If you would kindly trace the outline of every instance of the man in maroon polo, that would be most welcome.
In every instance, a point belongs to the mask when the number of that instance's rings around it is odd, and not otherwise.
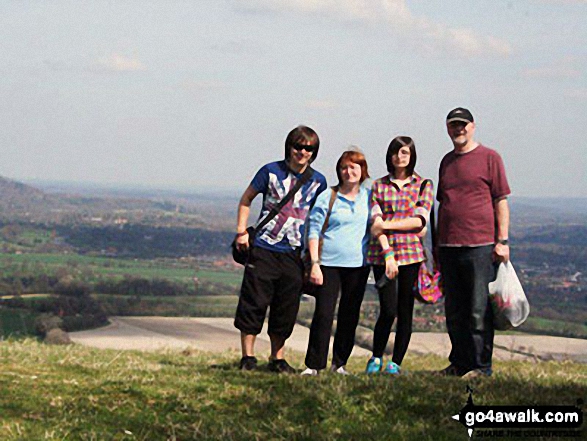
[[[446,375],[491,375],[494,331],[492,312],[488,297],[488,284],[495,279],[495,263],[509,260],[508,234],[509,230],[509,208],[507,198],[510,192],[502,159],[497,152],[474,141],[475,125],[473,116],[468,109],[457,108],[449,112],[446,121],[448,134],[455,148],[445,155],[440,164],[437,198],[439,202],[438,239],[438,252],[444,284],[446,323],[452,347],[449,359],[450,365],[441,372]]]

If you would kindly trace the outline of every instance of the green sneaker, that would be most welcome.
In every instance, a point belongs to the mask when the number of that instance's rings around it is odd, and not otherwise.
[[[392,361],[389,361],[384,370],[384,373],[393,375],[397,375],[401,374],[401,370],[399,365],[398,365]]]
[[[382,366],[382,358],[378,357],[371,357],[367,364],[366,371],[367,374],[375,374],[381,372]]]

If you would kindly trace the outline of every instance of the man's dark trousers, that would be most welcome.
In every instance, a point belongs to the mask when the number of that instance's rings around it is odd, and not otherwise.
[[[494,245],[473,247],[440,247],[439,256],[444,287],[446,324],[452,346],[449,361],[464,373],[476,369],[491,373],[494,332],[492,311],[488,296],[488,284],[495,280],[496,271],[492,256]]]

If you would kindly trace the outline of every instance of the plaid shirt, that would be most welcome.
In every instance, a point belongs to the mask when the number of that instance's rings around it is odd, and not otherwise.
[[[400,189],[397,184],[393,183],[389,175],[374,181],[372,188],[371,205],[371,216],[373,220],[377,217],[382,217],[385,221],[393,219],[403,219],[421,215],[428,221],[430,212],[433,202],[433,186],[430,180],[426,185],[420,198],[419,193],[423,179],[418,174],[414,173],[410,181]],[[389,243],[394,252],[398,266],[421,262],[425,260],[424,250],[420,239],[415,232],[386,232]],[[381,253],[382,249],[377,239],[371,238],[368,249],[367,262],[373,265],[385,265],[385,261]]]

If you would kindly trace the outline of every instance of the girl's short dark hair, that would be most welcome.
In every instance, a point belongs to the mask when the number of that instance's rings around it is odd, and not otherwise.
[[[300,144],[308,145],[314,147],[314,150],[310,159],[310,163],[316,159],[319,149],[320,142],[317,133],[309,127],[301,125],[289,132],[285,142],[285,160],[287,161],[290,159],[291,149],[293,145]]]
[[[410,151],[410,160],[408,166],[406,167],[406,171],[409,176],[413,174],[415,167],[417,159],[416,147],[414,142],[411,137],[405,136],[399,136],[394,138],[389,145],[386,156],[386,161],[387,169],[390,174],[394,175],[395,171],[393,164],[392,158],[394,154],[398,153],[402,147],[408,147]]]
[[[368,171],[368,166],[364,155],[362,152],[354,150],[349,150],[344,152],[338,160],[336,166],[336,171],[338,179],[337,187],[339,188],[343,184],[342,179],[341,168],[343,164],[347,162],[351,162],[357,164],[361,167],[361,174],[360,183],[363,183],[366,179],[370,177]]]

